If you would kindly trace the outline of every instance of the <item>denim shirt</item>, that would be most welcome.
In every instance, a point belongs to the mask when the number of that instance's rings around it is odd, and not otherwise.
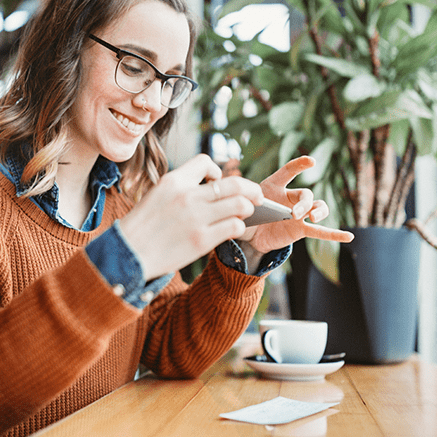
[[[116,286],[122,290],[121,297],[127,302],[139,309],[144,308],[172,279],[174,273],[166,275],[152,281],[146,282],[146,275],[137,256],[123,236],[117,220],[113,225],[101,235],[89,243],[85,248],[87,255],[111,286]],[[119,189],[119,183],[121,176],[117,165],[100,156],[90,174],[90,183],[93,205],[80,230],[84,232],[88,232],[98,227],[101,221],[105,204],[106,190],[114,185]],[[41,194],[29,198],[51,218],[67,227],[77,229],[59,215],[59,189],[56,182],[51,189]],[[216,249],[218,257],[225,265],[242,273],[248,274],[247,262],[243,252],[233,240],[224,243]],[[4,164],[0,163],[0,170],[9,180],[15,184],[17,197],[23,196],[27,189],[20,181],[24,168],[24,162],[15,155],[8,153]],[[280,250],[271,252],[263,257],[255,275],[262,276],[282,264],[289,257],[291,250],[290,246]]]

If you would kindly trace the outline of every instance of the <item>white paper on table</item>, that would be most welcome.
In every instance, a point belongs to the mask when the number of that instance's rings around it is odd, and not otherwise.
[[[340,403],[325,403],[303,402],[282,397],[278,397],[271,400],[228,413],[221,413],[220,417],[227,419],[263,425],[275,425],[288,423],[295,420],[312,415],[339,404]]]

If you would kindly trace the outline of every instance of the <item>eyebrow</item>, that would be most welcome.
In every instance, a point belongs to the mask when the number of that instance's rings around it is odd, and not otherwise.
[[[122,49],[128,50],[129,51],[134,52],[150,60],[151,62],[156,63],[158,59],[158,55],[154,52],[143,47],[138,46],[131,44],[126,44],[122,46],[119,47]],[[179,64],[170,69],[170,70],[174,70],[179,71],[184,74],[185,74],[185,67],[183,64]]]

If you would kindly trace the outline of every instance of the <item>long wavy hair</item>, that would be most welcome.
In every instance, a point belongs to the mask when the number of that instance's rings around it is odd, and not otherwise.
[[[21,152],[23,144],[30,145],[30,160],[26,153],[27,164],[22,176],[22,183],[29,187],[25,195],[30,196],[42,193],[51,188],[55,180],[59,162],[68,145],[66,130],[69,120],[69,110],[76,98],[82,73],[81,55],[89,41],[88,34],[96,32],[111,24],[131,7],[143,1],[161,1],[186,16],[190,30],[190,47],[186,62],[187,76],[192,76],[192,64],[196,33],[196,24],[184,0],[47,0],[44,7],[32,18],[22,36],[17,58],[12,74],[12,83],[5,95],[0,100],[0,159],[4,160],[7,153],[11,148]],[[167,160],[159,142],[167,134],[175,119],[175,109],[170,109],[143,138],[131,159],[119,165],[123,176],[121,182],[123,189],[136,200],[167,171]]]

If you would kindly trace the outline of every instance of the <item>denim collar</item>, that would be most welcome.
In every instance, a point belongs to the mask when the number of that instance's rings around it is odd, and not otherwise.
[[[120,192],[119,182],[121,178],[121,174],[116,163],[99,156],[92,170],[90,176],[90,188],[93,201],[93,205],[81,229],[84,231],[90,231],[99,225],[103,212],[105,196],[105,190],[115,185]],[[17,197],[23,196],[29,188],[29,186],[20,182],[27,160],[18,153],[10,152],[6,154],[4,166],[0,164],[1,170],[15,185]],[[42,194],[31,197],[31,200],[35,203],[53,219],[69,227],[73,227],[59,215],[59,189],[56,182],[51,189]]]

